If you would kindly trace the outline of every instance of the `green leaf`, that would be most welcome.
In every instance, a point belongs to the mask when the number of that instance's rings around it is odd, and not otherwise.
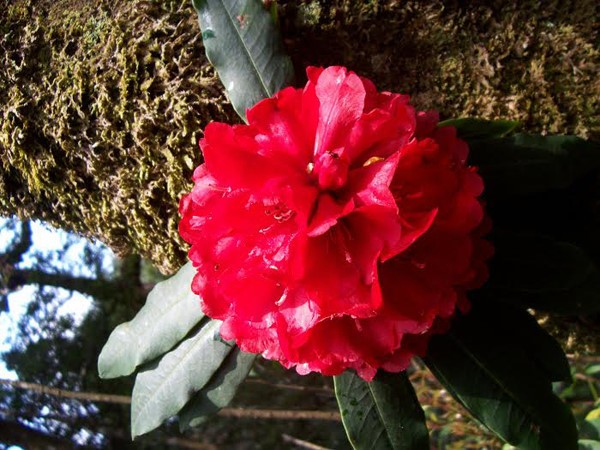
[[[594,440],[582,439],[578,441],[578,450],[600,450],[600,441]]]
[[[522,341],[526,337],[517,328],[523,325],[520,319],[511,320],[512,313],[502,311],[502,305],[491,302],[475,302],[470,313],[455,320],[449,333],[432,338],[425,362],[439,380],[457,400],[461,403],[481,422],[500,437],[512,445],[525,449],[564,450],[573,450],[577,448],[577,431],[574,419],[568,407],[553,394],[551,380],[554,376],[533,357],[537,349],[534,343]]]
[[[600,363],[595,363],[597,364],[592,364],[586,367],[585,369],[585,373],[590,376],[594,376],[595,377],[600,378]]]
[[[575,136],[543,136],[523,134],[516,134],[513,136],[497,139],[478,140],[470,142],[470,152],[469,163],[478,167],[485,183],[486,193],[494,195],[527,194],[568,187],[577,179],[600,167],[600,143],[581,139]]]
[[[595,440],[600,440],[600,418],[592,419],[594,418],[586,418],[580,422],[580,438],[585,438]]]
[[[121,324],[113,330],[99,357],[98,364],[98,370],[101,378],[112,378],[131,374],[138,365],[151,360],[163,354],[177,344],[203,317],[198,296],[191,291],[191,285],[195,270],[191,263],[187,263],[172,277],[157,284],[149,294],[146,303],[132,321]]]
[[[493,239],[496,253],[490,263],[490,278],[483,288],[476,292],[474,296],[494,299],[524,307],[564,314],[587,314],[600,311],[600,272],[595,264],[582,249],[572,244],[532,234],[508,233],[495,233]]]
[[[257,355],[243,352],[237,346],[227,357],[223,363],[214,374],[212,378],[185,406],[179,414],[179,421],[180,431],[183,432],[192,427],[200,426],[208,417],[229,404],[235,395],[240,385],[245,379],[250,371]]]
[[[519,124],[519,121],[497,120],[490,120],[475,118],[460,118],[446,120],[439,123],[437,127],[451,126],[455,127],[460,138],[470,142],[479,139],[487,139],[500,138],[509,134],[515,130]]]
[[[218,332],[221,322],[213,319],[202,324],[195,333],[158,361],[140,371],[137,375],[132,395],[131,420],[132,438],[148,432],[159,426],[163,421],[179,412],[195,393],[206,385],[235,346],[222,340]]]
[[[260,0],[193,0],[193,4],[198,14],[204,45],[208,59],[215,67],[227,91],[230,100],[237,113],[245,120],[246,110],[265,98],[273,96],[276,92],[293,83],[294,73],[291,61],[284,51],[279,33],[268,11],[265,10]]]
[[[380,371],[372,382],[367,383],[353,372],[347,371],[334,378],[336,396],[347,435],[354,449],[360,450],[365,449],[375,450],[400,449],[410,450],[429,449],[428,432],[425,423],[425,417],[412,386],[405,373],[392,374]]]
[[[559,343],[541,327],[533,316],[523,309],[488,301],[488,308],[494,308],[494,321],[505,324],[510,324],[511,330],[511,340],[517,342],[529,356],[530,359],[545,376],[548,381],[555,382],[562,381],[572,383],[571,369],[565,353]]]

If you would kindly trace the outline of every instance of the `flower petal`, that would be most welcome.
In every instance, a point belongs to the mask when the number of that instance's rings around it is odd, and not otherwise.
[[[365,89],[362,82],[358,76],[342,67],[333,66],[326,69],[319,74],[317,79],[311,77],[311,82],[315,84],[315,91],[320,104],[319,113],[319,122],[317,127],[314,154],[317,157],[329,150],[343,147],[354,124],[363,113],[365,97]],[[309,76],[314,77],[315,73],[309,73]]]

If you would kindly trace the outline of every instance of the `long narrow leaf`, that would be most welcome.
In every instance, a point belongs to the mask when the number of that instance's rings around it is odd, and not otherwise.
[[[215,373],[209,383],[204,386],[185,406],[179,414],[179,425],[182,432],[192,427],[196,427],[205,421],[209,415],[213,414],[230,403],[235,395],[240,385],[245,379],[250,371],[257,355],[243,352],[237,347],[227,356],[227,358]]]
[[[568,407],[553,394],[551,382],[552,375],[532,359],[533,348],[530,343],[521,342],[519,334],[514,332],[512,323],[505,314],[496,314],[501,307],[497,304],[474,305],[473,311],[465,317],[456,320],[450,332],[432,339],[425,362],[440,381],[477,419],[510,444],[524,449],[573,450],[577,449],[577,432],[574,419]]]
[[[191,263],[187,263],[172,277],[156,285],[148,296],[146,303],[132,321],[120,325],[113,330],[99,357],[98,364],[99,375],[103,378],[112,378],[131,374],[138,365],[156,358],[172,348],[202,319],[203,314],[200,308],[199,299],[191,290],[191,284],[195,271]]]
[[[350,441],[354,449],[359,450],[367,449],[374,450],[429,450],[428,432],[425,423],[425,417],[412,386],[405,373],[394,374],[379,372],[373,381],[368,383],[352,372],[348,371],[334,378],[336,395],[342,416],[343,423]]]
[[[193,4],[198,14],[204,45],[208,59],[215,67],[227,91],[230,100],[237,113],[245,120],[246,110],[264,98],[270,97],[281,89],[291,84],[294,76],[293,67],[290,59],[284,52],[281,38],[269,12],[265,10],[260,0],[193,0]]]
[[[166,419],[178,413],[194,394],[206,385],[235,346],[222,340],[219,335],[220,321],[211,320],[200,327],[194,335],[184,341],[176,348],[164,356],[161,360],[142,370],[137,375],[132,395],[131,430],[133,438],[148,432],[157,427]]]

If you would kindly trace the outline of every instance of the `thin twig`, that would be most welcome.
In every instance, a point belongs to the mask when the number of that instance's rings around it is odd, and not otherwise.
[[[278,383],[272,383],[264,380],[256,379],[247,379],[245,383],[265,385],[276,388],[292,390],[303,391],[307,391],[323,393],[332,394],[333,390],[329,387],[325,387],[305,386],[288,384]]]
[[[292,436],[285,434],[281,434],[284,441],[294,444],[302,448],[313,450],[331,450],[331,449],[317,445],[307,441],[296,438]]]
[[[218,413],[219,416],[242,418],[263,419],[294,420],[310,420],[341,421],[341,417],[338,411],[296,410],[277,410],[257,409],[235,408],[223,408]]]

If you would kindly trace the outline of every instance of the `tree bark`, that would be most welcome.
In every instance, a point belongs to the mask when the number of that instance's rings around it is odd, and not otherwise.
[[[197,144],[202,130],[210,120],[236,123],[237,119],[225,98],[224,89],[204,55],[196,15],[190,2],[167,0],[160,2],[99,0],[93,3],[79,2],[77,15],[67,9],[72,2],[31,2],[27,0],[5,0],[0,28],[13,31],[0,38],[5,62],[0,68],[0,214],[39,218],[58,226],[96,237],[121,254],[139,253],[166,273],[176,271],[185,261],[185,247],[177,233],[177,205],[182,194],[190,189],[192,170],[203,160]],[[520,120],[525,131],[600,136],[597,116],[600,87],[598,80],[598,0],[510,0],[506,1],[394,0],[320,0],[302,1],[280,0],[277,4],[282,34],[302,84],[306,66],[343,65],[372,80],[380,90],[410,94],[412,103],[421,110],[438,109],[444,117],[472,116]]]

